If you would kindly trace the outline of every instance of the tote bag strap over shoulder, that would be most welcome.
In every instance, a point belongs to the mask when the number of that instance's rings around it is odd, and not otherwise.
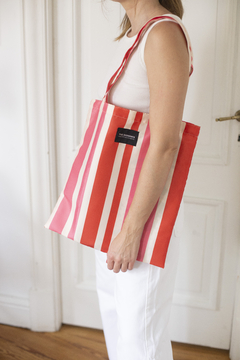
[[[151,24],[161,19],[169,19],[174,22],[178,24],[181,28],[185,36],[190,54],[191,64],[191,70],[189,76],[192,74],[193,70],[192,59],[193,59],[192,54],[192,49],[190,39],[186,30],[180,19],[177,16],[173,15],[170,16],[164,15],[160,16],[158,16],[151,19],[142,27],[138,34],[134,43],[127,51],[124,57],[120,66],[119,67],[110,79],[108,83],[106,92],[103,98],[107,101],[108,94],[112,87],[117,81],[123,72],[124,69],[131,55],[136,48],[140,42],[142,38]]]

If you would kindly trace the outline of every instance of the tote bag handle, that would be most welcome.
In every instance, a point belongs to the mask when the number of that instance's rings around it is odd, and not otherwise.
[[[120,66],[119,67],[110,79],[108,83],[106,92],[103,99],[107,102],[108,94],[112,87],[117,81],[121,75],[126,65],[128,60],[130,57],[132,53],[138,45],[141,39],[151,24],[160,19],[170,19],[177,23],[180,26],[177,20],[170,16],[162,15],[164,16],[158,16],[151,19],[141,28],[134,43],[127,51],[124,57]],[[187,39],[186,35],[182,28],[181,28],[186,38],[188,43],[189,43],[189,39]],[[190,74],[191,75],[193,68],[193,66]],[[191,51],[191,46],[190,49]]]

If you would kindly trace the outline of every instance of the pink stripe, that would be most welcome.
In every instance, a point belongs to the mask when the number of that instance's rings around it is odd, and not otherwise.
[[[86,186],[93,158],[97,144],[98,140],[104,121],[106,114],[106,112],[108,105],[106,102],[103,107],[101,116],[98,125],[95,136],[89,156],[81,182],[81,186],[78,195],[76,203],[76,208],[74,216],[74,218],[71,229],[68,235],[68,238],[73,239],[74,239],[74,237],[78,220],[79,214],[81,208],[83,197],[83,196]]]
[[[55,214],[49,227],[49,229],[57,232],[61,234],[67,220],[71,211],[72,205],[72,199],[73,193],[77,183],[78,177],[80,171],[88,149],[96,125],[96,121],[94,121],[97,117],[101,105],[101,101],[98,100],[94,102],[88,127],[85,134],[83,142],[75,159],[68,178],[64,191],[64,197],[61,202]]]

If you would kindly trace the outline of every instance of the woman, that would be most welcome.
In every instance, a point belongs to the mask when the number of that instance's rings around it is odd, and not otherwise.
[[[125,53],[134,42],[139,31],[149,20],[156,16],[167,15],[172,17],[159,20],[150,26],[128,62],[126,69],[111,90],[107,101],[115,105],[150,114],[149,121],[151,140],[140,174],[135,194],[121,231],[111,243],[107,254],[96,250],[96,269],[97,289],[105,339],[110,360],[173,360],[171,344],[168,332],[168,325],[179,251],[179,240],[183,225],[183,202],[181,204],[171,239],[164,269],[144,263],[136,261],[143,228],[162,191],[179,144],[179,133],[191,67],[191,49],[186,40],[181,21],[183,10],[181,0],[119,0],[126,12],[122,27],[122,33],[119,37],[119,45],[105,80],[100,91],[99,98],[103,98],[108,80],[121,63]]]

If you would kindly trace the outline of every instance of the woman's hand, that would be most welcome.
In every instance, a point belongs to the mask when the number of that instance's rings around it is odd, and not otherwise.
[[[113,270],[113,272],[117,273],[121,270],[122,272],[126,272],[128,270],[132,270],[138,254],[142,232],[142,230],[135,231],[125,230],[124,227],[117,236],[111,243],[108,250],[107,257],[107,266],[109,270]]]

